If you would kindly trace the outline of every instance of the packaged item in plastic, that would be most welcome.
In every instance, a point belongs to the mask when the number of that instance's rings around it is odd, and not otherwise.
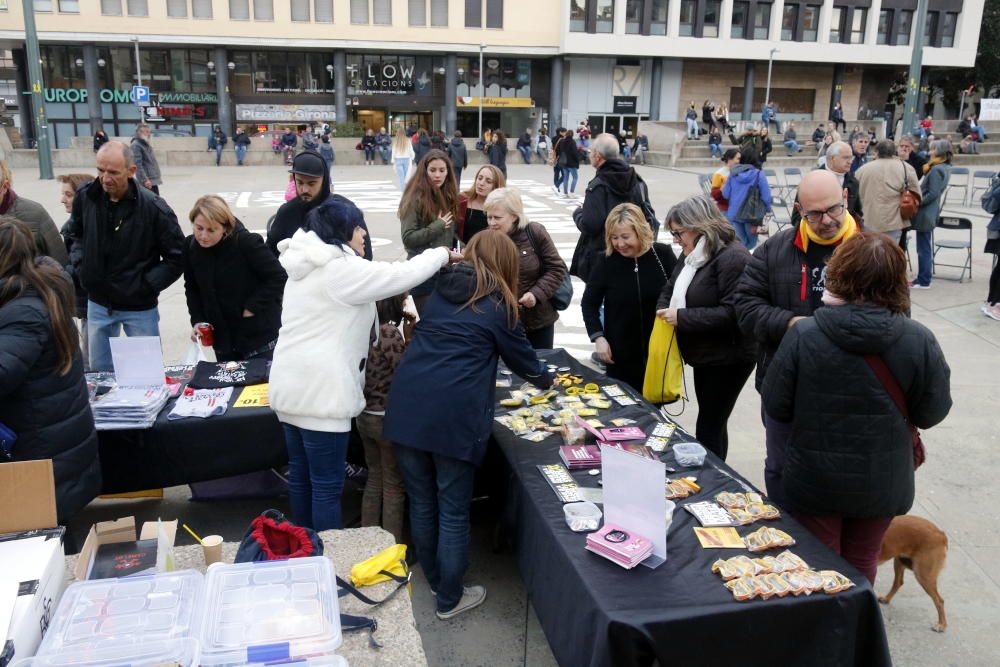
[[[824,570],[818,572],[823,582],[823,589],[825,593],[832,594],[840,592],[856,585],[842,574],[836,571],[828,570]]]
[[[799,571],[797,573],[802,579],[804,585],[808,593],[819,591],[823,589],[823,580],[821,575],[817,572],[813,570],[808,569]]]
[[[506,399],[502,399],[499,404],[503,407],[518,407],[523,403],[523,399],[517,399],[510,398]]]
[[[606,409],[611,407],[610,401],[604,400],[597,398],[593,398],[590,400],[588,400],[586,404],[591,407],[599,409]]]
[[[783,597],[792,592],[792,588],[784,578],[777,574],[771,573],[769,574],[761,575],[766,581],[777,596]]]
[[[759,569],[759,573],[764,574],[774,572],[779,573],[784,571],[784,565],[774,557],[770,556],[765,556],[752,559]]]
[[[754,519],[753,515],[741,508],[728,508],[728,511],[740,525],[746,525],[752,523]]]
[[[746,535],[743,539],[748,550],[755,553],[764,551],[771,548],[770,536],[767,534],[766,529],[761,529]]]
[[[786,550],[774,558],[780,565],[781,569],[776,571],[784,572],[809,569],[808,564],[801,558],[790,551]]]
[[[721,492],[715,496],[714,500],[727,509],[742,508],[746,506],[746,500],[742,493]]]
[[[757,596],[758,590],[757,586],[752,577],[741,577],[727,582],[725,585],[732,593],[734,598],[739,601],[749,600]]]

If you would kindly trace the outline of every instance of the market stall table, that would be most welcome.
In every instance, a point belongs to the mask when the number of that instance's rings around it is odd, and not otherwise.
[[[345,632],[343,636],[343,644],[336,652],[351,664],[376,667],[427,666],[427,661],[415,623],[410,597],[406,590],[400,590],[381,606],[372,608],[348,594],[339,599],[340,611],[345,614],[375,618],[379,627],[373,637],[383,645],[381,649],[370,648],[368,631]],[[324,543],[324,554],[333,560],[336,573],[344,579],[348,576],[352,566],[393,545],[395,541],[391,534],[377,527],[323,531],[319,533]],[[197,545],[174,547],[175,570],[194,569],[204,573],[205,569],[202,546]],[[363,592],[373,599],[380,600],[391,592],[396,585],[393,581],[363,588]],[[224,542],[223,547],[223,562],[232,563],[239,545],[237,542]],[[78,556],[66,556],[67,577],[71,577]]]
[[[782,511],[780,520],[766,523],[792,535],[797,543],[790,549],[816,570],[831,569],[847,575],[857,586],[831,596],[824,593],[737,602],[710,567],[715,560],[749,553],[740,549],[701,549],[692,529],[700,523],[682,505],[712,499],[718,492],[753,490],[743,478],[711,453],[701,468],[680,468],[669,447],[660,458],[680,475],[695,475],[702,491],[677,503],[668,535],[668,561],[654,570],[641,565],[628,571],[584,549],[586,533],[572,533],[564,520],[562,504],[535,466],[560,462],[557,448],[564,442],[555,434],[536,444],[519,437],[500,423],[494,423],[494,437],[512,469],[507,502],[512,511],[520,572],[552,650],[560,665],[669,665],[680,662],[702,665],[878,666],[891,664],[881,614],[873,588],[863,576]],[[638,404],[601,411],[600,419],[631,417],[648,435],[657,421],[664,421],[655,408],[633,393]],[[583,367],[562,350],[541,353],[548,363],[568,367],[587,382],[625,386]],[[597,478],[584,471],[570,471],[579,486],[598,487]],[[679,428],[671,443],[694,440]],[[760,522],[737,529],[742,536],[761,526]],[[498,400],[510,393],[508,388],[497,388]],[[522,384],[515,375],[513,389]]]

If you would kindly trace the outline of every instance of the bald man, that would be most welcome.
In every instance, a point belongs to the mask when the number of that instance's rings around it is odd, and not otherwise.
[[[738,288],[736,309],[740,326],[746,336],[756,339],[758,346],[756,389],[760,391],[767,368],[787,330],[822,306],[826,262],[840,243],[858,232],[858,225],[845,207],[843,186],[832,172],[816,170],[805,175],[799,187],[799,195],[795,207],[801,218],[801,222],[776,234],[755,251],[746,267]],[[790,434],[791,425],[772,419],[761,409],[766,432],[767,454],[765,462],[765,479],[768,495],[782,504],[784,498],[781,479],[785,448]]]
[[[88,326],[90,367],[94,371],[111,371],[112,367],[109,338],[121,335],[122,329],[127,336],[159,336],[158,295],[179,278],[183,270],[183,236],[174,213],[164,200],[135,181],[136,168],[131,148],[118,141],[112,141],[101,147],[96,156],[97,178],[82,187],[74,198],[71,219],[67,224],[72,270],[88,294]]]

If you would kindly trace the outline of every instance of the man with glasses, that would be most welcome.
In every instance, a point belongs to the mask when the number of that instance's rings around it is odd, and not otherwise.
[[[744,335],[754,338],[758,345],[756,387],[759,392],[770,361],[774,356],[785,332],[823,305],[826,262],[840,243],[858,232],[858,225],[844,204],[844,191],[835,175],[825,170],[816,170],[805,175],[799,187],[798,199],[795,206],[801,217],[801,222],[778,233],[755,251],[746,267],[738,288],[736,308],[739,323]],[[791,425],[773,419],[761,410],[766,433],[765,481],[768,495],[780,503],[784,501],[781,479],[785,448],[791,431]]]

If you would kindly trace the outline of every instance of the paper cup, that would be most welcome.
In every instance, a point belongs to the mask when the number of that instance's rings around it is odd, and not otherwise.
[[[206,566],[222,561],[222,551],[223,537],[218,535],[208,535],[202,539],[202,543],[205,563]]]

